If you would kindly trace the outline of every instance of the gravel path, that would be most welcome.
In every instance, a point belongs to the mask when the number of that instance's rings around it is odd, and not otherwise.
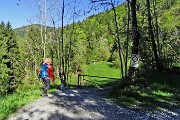
[[[91,88],[83,88],[79,89],[66,89],[62,92],[57,92],[53,94],[49,94],[48,97],[42,98],[39,99],[30,104],[25,106],[18,111],[18,113],[10,116],[9,120],[180,120],[180,109],[171,110],[171,111],[164,109],[155,110],[150,112],[149,112],[142,110],[137,112],[120,107],[114,104],[108,100],[103,97],[105,93],[103,89]]]

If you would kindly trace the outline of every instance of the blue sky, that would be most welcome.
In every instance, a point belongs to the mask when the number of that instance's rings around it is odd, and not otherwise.
[[[0,21],[4,21],[6,24],[8,20],[11,24],[13,29],[14,28],[18,28],[27,25],[40,23],[37,0],[0,0]],[[47,14],[47,19],[46,24],[51,26],[52,24],[52,18],[54,18],[56,22],[56,26],[60,26],[61,21],[60,23],[61,10],[60,10],[62,5],[61,0],[55,0],[54,9],[52,10],[52,2],[54,0],[47,0],[47,9],[48,7]],[[96,7],[96,10],[94,10],[88,13],[87,11],[89,11],[92,5],[93,4],[89,4],[89,0],[76,0],[79,2],[75,3],[77,4],[76,11],[83,16],[76,18],[76,22],[77,21],[84,19],[90,15],[95,14],[96,14],[105,10],[106,8],[101,6],[100,8],[98,5],[99,4],[95,4],[99,7]],[[65,5],[69,7],[65,7],[65,14],[64,23],[66,24],[70,24],[72,21],[72,13],[74,2],[75,0],[65,0]],[[121,3],[126,0],[113,0],[117,5]],[[44,9],[42,6],[41,8],[42,12]],[[43,2],[41,2],[41,3],[43,7]],[[54,14],[52,15],[52,11],[53,11]],[[43,0],[42,0],[40,1],[45,1]],[[51,16],[53,16],[55,17],[51,17]]]
[[[27,8],[23,5],[18,5],[18,0],[1,0],[0,3],[0,21],[4,21],[6,24],[9,20],[13,28],[19,27],[27,24],[27,18],[30,16],[27,16],[32,14],[28,8]]]

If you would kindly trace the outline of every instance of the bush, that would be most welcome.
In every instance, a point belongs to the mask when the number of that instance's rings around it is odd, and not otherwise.
[[[111,67],[116,68],[120,68],[120,62],[117,60],[112,62]]]

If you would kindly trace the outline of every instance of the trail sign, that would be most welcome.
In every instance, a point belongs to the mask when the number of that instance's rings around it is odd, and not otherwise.
[[[138,66],[138,62],[140,58],[140,55],[138,54],[132,54],[131,61],[131,62],[130,66],[133,67],[137,68]]]

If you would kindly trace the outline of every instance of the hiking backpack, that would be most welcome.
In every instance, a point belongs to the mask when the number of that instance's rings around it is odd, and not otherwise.
[[[43,63],[41,67],[41,68],[40,72],[39,77],[45,79],[43,78],[47,78],[49,76],[48,73],[48,65],[44,63]]]

